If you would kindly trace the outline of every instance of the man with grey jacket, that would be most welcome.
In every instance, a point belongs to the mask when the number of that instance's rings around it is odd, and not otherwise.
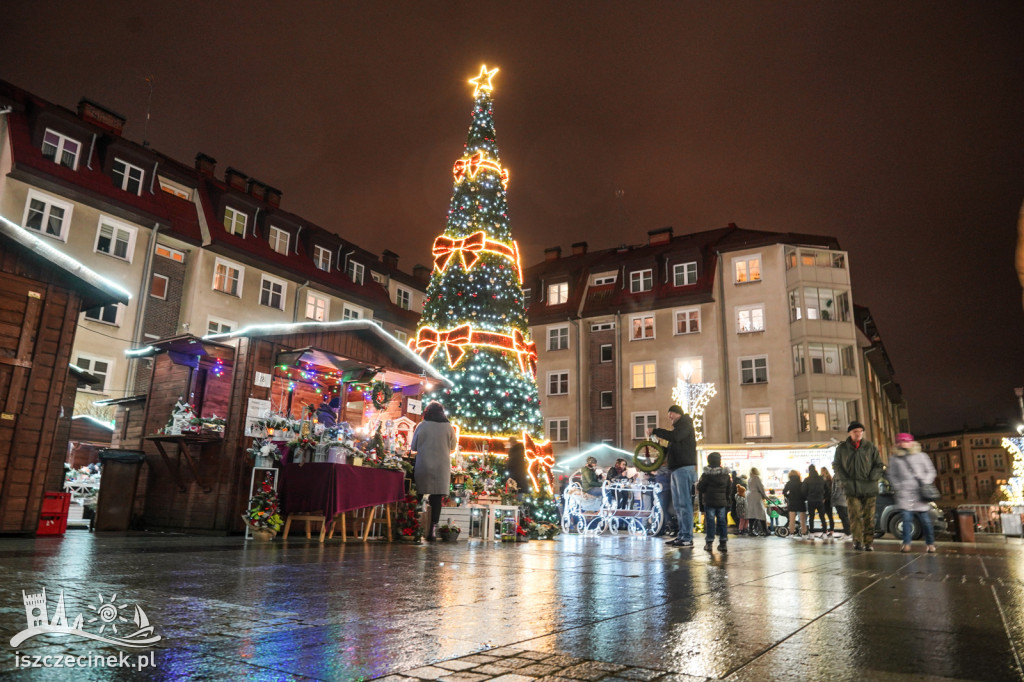
[[[854,420],[848,427],[848,438],[836,447],[833,463],[835,478],[842,481],[846,495],[852,536],[855,550],[873,551],[875,523],[875,505],[878,492],[878,482],[882,476],[884,467],[880,454],[876,446],[864,438],[864,425]]]

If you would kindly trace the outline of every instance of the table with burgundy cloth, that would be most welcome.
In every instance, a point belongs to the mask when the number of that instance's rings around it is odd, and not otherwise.
[[[366,524],[363,540],[367,538],[376,507],[402,501],[405,496],[403,471],[354,466],[346,464],[322,463],[286,464],[281,466],[281,510],[283,515],[309,519],[312,512],[322,512],[324,517],[320,538],[322,542],[329,525],[333,536],[334,521],[340,516],[342,527],[342,539],[345,540],[345,512],[371,507],[370,517]]]

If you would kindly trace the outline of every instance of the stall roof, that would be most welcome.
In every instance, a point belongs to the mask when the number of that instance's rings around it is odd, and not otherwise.
[[[328,322],[306,322],[286,324],[261,324],[249,326],[235,331],[209,335],[202,337],[204,341],[222,342],[236,337],[271,336],[332,332],[341,332],[354,333],[361,336],[371,336],[376,341],[381,343],[381,347],[394,361],[395,368],[407,372],[426,377],[450,387],[453,385],[431,365],[393,336],[385,331],[376,323],[365,320],[344,320]],[[388,373],[387,381],[395,383],[392,376]],[[305,349],[312,353],[314,349]]]
[[[190,334],[186,334],[155,341],[144,347],[126,350],[125,355],[132,357],[146,357],[169,351],[190,355],[206,355],[207,351],[203,346],[206,342],[227,348],[231,346],[210,340],[206,337],[200,338]]]

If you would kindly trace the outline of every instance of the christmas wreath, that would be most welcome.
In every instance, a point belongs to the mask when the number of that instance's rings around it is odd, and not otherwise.
[[[393,391],[387,383],[379,380],[371,385],[371,399],[373,404],[376,409],[381,410],[390,402],[393,395]]]
[[[653,441],[645,440],[638,444],[634,451],[634,465],[638,470],[646,472],[652,472],[658,469],[664,463],[665,455],[665,449],[659,444]]]

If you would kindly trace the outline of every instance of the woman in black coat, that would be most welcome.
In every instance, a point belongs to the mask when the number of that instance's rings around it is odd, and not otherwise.
[[[806,534],[806,494],[800,477],[800,473],[796,470],[790,470],[789,479],[783,490],[783,494],[786,499],[789,519],[789,537],[800,537],[796,533],[795,524],[798,513],[802,531]]]
[[[823,477],[819,475],[814,465],[812,463],[808,469],[808,475],[804,482],[804,487],[807,506],[809,524],[807,531],[810,535],[814,535],[814,525],[815,513],[817,513],[822,525],[822,535],[827,528],[825,513],[826,483]]]

